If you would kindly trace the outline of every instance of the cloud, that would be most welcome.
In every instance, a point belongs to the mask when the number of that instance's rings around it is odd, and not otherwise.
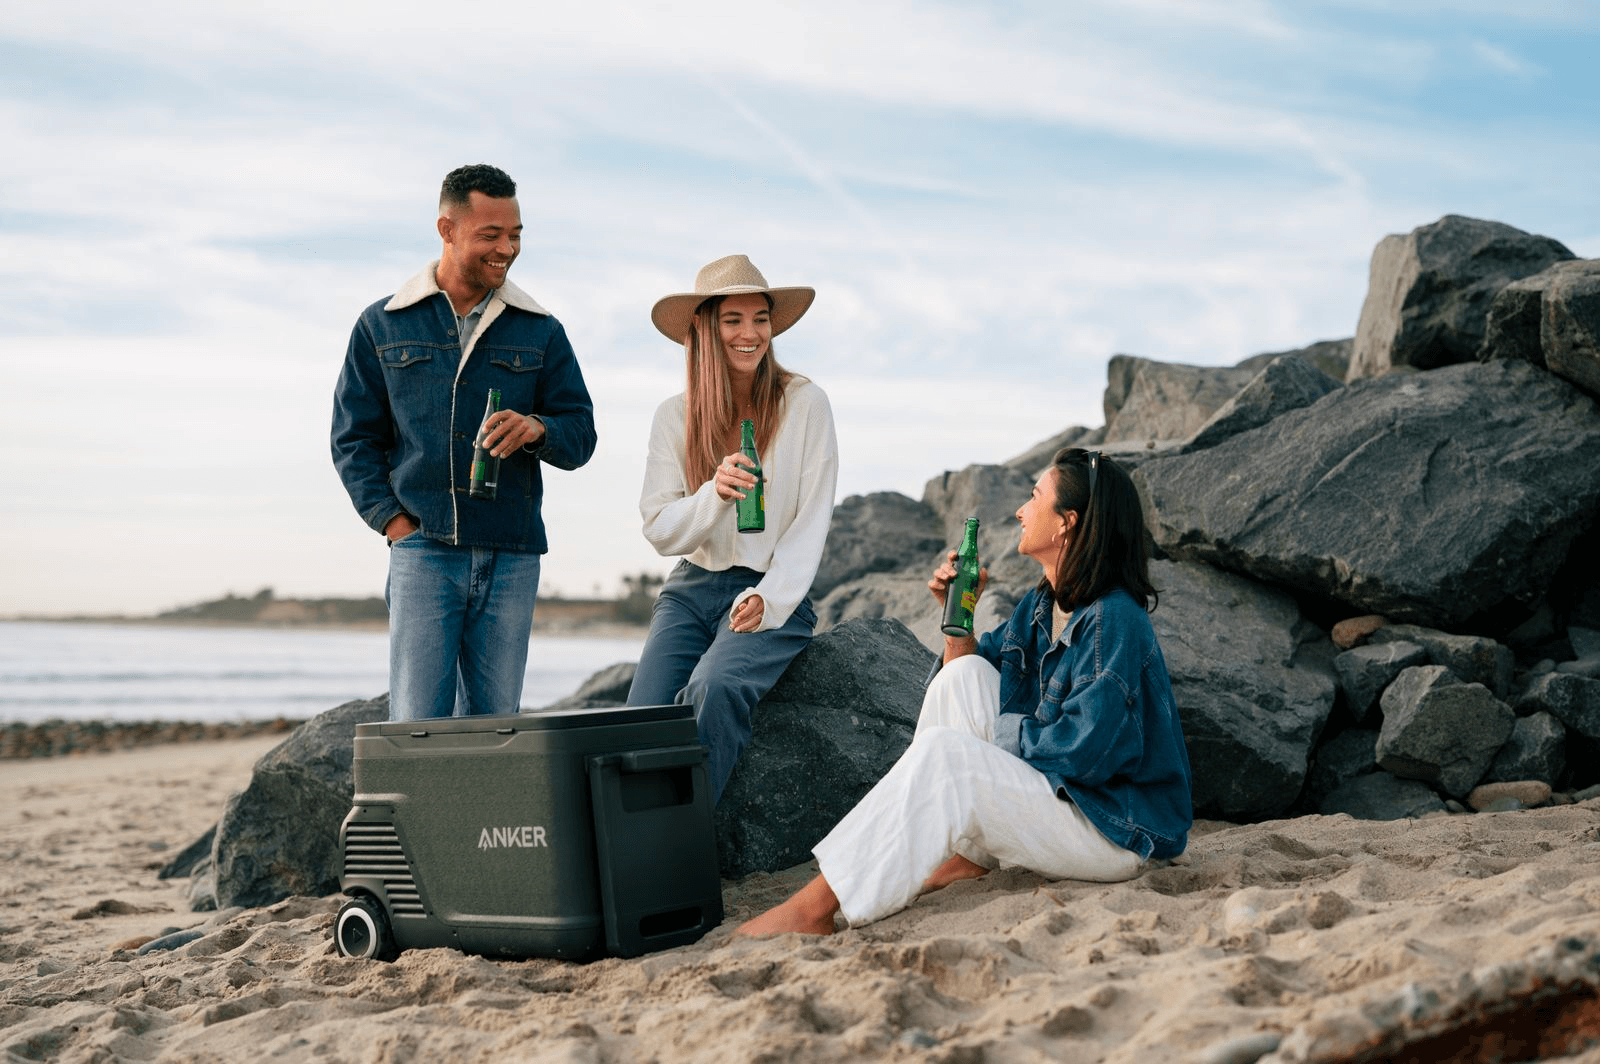
[[[1519,77],[1525,77],[1537,73],[1537,69],[1517,57],[1506,49],[1483,40],[1473,40],[1469,46],[1470,52],[1482,65],[1497,72]]]
[[[0,527],[0,557],[75,560],[69,589],[32,561],[0,575],[0,609],[103,608],[108,593],[142,609],[270,584],[287,593],[366,593],[382,586],[383,549],[350,510],[325,453],[331,387],[355,315],[437,254],[431,201],[442,173],[463,161],[493,160],[517,176],[528,233],[515,277],[563,319],[595,392],[602,450],[587,469],[551,477],[549,580],[575,590],[613,586],[616,572],[666,568],[639,537],[634,506],[650,413],[682,380],[681,356],[648,325],[650,303],[689,284],[698,265],[735,250],[749,253],[775,283],[814,284],[818,304],[778,353],[829,390],[840,422],[843,492],[895,489],[915,495],[940,468],[1008,458],[1071,423],[1097,424],[1107,356],[1119,352],[1211,365],[1353,332],[1373,244],[1452,211],[1505,220],[1599,255],[1590,77],[1572,61],[1572,5],[1469,6],[1144,0],[995,4],[821,0],[804,11],[728,3],[480,5],[466,24],[421,4],[126,5],[23,2],[0,23],[0,486],[23,512]],[[62,438],[57,403],[68,380],[88,443]],[[964,436],[941,431],[954,397],[982,399]],[[1539,86],[1539,100],[1503,91],[1513,65]]]

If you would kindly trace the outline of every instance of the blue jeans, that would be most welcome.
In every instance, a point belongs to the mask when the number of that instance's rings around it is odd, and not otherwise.
[[[736,596],[759,583],[762,573],[740,566],[716,573],[681,560],[663,585],[654,607],[651,628],[627,699],[629,705],[693,704],[699,739],[709,749],[708,768],[713,804],[719,801],[740,753],[750,741],[752,710],[810,640],[816,619],[809,600],[802,600],[783,627],[754,633],[736,633],[729,628],[729,614]]]
[[[479,714],[509,714],[518,712],[540,572],[541,555],[529,552],[453,546],[414,533],[392,544],[385,596],[390,616],[390,720],[396,721]]]

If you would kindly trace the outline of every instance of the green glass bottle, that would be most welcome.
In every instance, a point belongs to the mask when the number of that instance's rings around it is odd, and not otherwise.
[[[493,414],[500,410],[501,395],[499,389],[488,389],[486,408],[478,433],[470,471],[469,492],[470,497],[492,501],[496,496],[501,459],[491,454],[484,444],[485,430],[483,426]]]
[[[956,573],[947,586],[944,615],[941,630],[947,636],[969,636],[973,634],[980,566],[978,557],[977,540],[979,521],[977,517],[969,517],[966,522],[963,538],[955,563]]]
[[[741,533],[757,533],[765,531],[764,497],[763,488],[764,480],[756,448],[754,422],[748,418],[741,422],[741,452],[751,461],[751,466],[740,466],[756,478],[756,483],[744,493],[745,497],[736,501],[737,530]]]

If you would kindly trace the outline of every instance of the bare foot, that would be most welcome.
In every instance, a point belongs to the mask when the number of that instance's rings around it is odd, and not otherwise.
[[[975,863],[959,854],[955,854],[935,870],[923,884],[922,889],[924,893],[938,889],[960,880],[979,878],[990,870]]]
[[[828,935],[834,933],[834,915],[839,909],[839,902],[824,878],[819,875],[794,895],[777,906],[743,924],[735,930],[736,935],[754,936],[791,932],[821,935]]]

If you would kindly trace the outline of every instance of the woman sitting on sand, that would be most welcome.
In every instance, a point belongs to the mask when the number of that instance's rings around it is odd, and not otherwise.
[[[1100,453],[1068,448],[1057,453],[1016,515],[1021,525],[1018,552],[1040,562],[1044,579],[1022,599],[1005,625],[981,637],[946,637],[943,667],[926,692],[913,743],[886,775],[814,850],[822,873],[791,898],[740,927],[740,934],[832,933],[837,912],[853,925],[874,921],[906,907],[919,893],[983,874],[1000,863],[1022,866],[1049,877],[1111,882],[1135,877],[1148,860],[1171,858],[1183,852],[1192,817],[1189,763],[1164,659],[1146,612],[1157,596],[1149,581],[1141,504],[1126,471]],[[941,605],[955,572],[953,551],[928,583]]]
[[[831,518],[839,461],[830,404],[820,387],[776,363],[770,341],[798,321],[815,298],[812,287],[771,288],[747,257],[735,254],[706,265],[697,276],[694,292],[665,296],[651,310],[654,325],[687,353],[687,390],[663,402],[655,414],[640,506],[646,539],[663,555],[685,555],[662,586],[628,698],[629,705],[694,704],[700,740],[708,747],[711,797],[718,801],[740,753],[751,737],[751,712],[811,637],[816,617],[807,596],[819,565]],[[742,419],[753,420],[763,482],[765,529],[752,535],[736,532],[735,503],[757,484],[739,447]]]

